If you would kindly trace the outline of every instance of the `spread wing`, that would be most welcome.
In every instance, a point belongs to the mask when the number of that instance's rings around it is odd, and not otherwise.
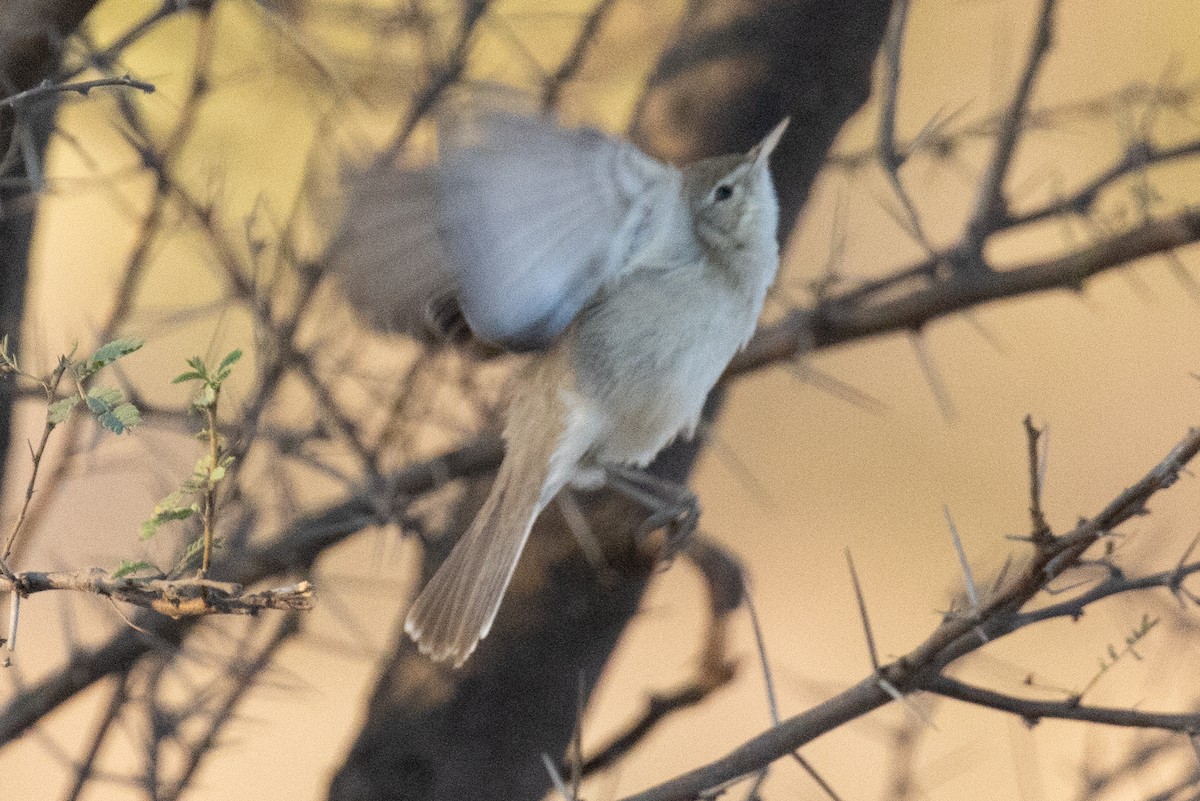
[[[441,299],[454,295],[457,279],[450,269],[438,228],[436,209],[436,176],[429,170],[400,168],[390,157],[361,165],[348,161],[342,165],[340,208],[330,208],[329,213],[338,218],[337,233],[327,246],[323,259],[329,270],[336,275],[343,293],[354,309],[368,323],[382,331],[425,337],[443,332],[436,330],[436,321],[430,319],[431,311]]]
[[[653,209],[654,189],[669,180],[673,169],[641,153],[633,145],[591,129],[564,129],[547,118],[476,108],[446,118],[439,131],[440,165],[437,172],[443,242],[458,285],[459,302],[470,327],[483,339],[520,349],[545,347],[568,326],[606,280],[619,269]]]

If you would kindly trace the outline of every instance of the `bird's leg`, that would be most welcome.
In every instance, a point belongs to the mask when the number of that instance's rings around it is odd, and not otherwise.
[[[639,543],[645,542],[655,531],[662,529],[666,537],[663,550],[663,557],[669,561],[685,547],[691,535],[697,527],[700,514],[700,505],[695,495],[684,485],[660,478],[639,469],[623,466],[606,466],[605,471],[609,486],[642,506],[650,513],[639,527],[635,535]]]

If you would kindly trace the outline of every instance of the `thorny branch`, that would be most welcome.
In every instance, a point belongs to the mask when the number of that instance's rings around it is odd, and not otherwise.
[[[623,801],[683,801],[701,796],[708,790],[752,773],[840,725],[895,700],[887,687],[906,693],[925,690],[951,695],[956,692],[974,702],[986,699],[998,705],[998,694],[965,685],[946,683],[943,671],[958,659],[1032,622],[1020,610],[1055,578],[1078,564],[1085,551],[1128,519],[1145,512],[1145,506],[1156,493],[1171,486],[1200,450],[1200,429],[1193,429],[1142,479],[1115,497],[1104,509],[1061,536],[1052,537],[1037,545],[1026,566],[1014,572],[983,601],[977,616],[950,615],[922,644],[833,698],[758,735],[724,757],[643,792],[628,797]],[[1190,731],[1196,727],[1197,716],[1165,714],[1139,716],[1136,712],[1122,717],[1117,710],[1083,707],[1082,720],[1090,713],[1097,722],[1125,725],[1151,726],[1154,720],[1171,730]],[[1046,716],[1067,717],[1065,708],[1008,698],[1003,703],[1027,711],[1032,719],[1039,708],[1060,714]],[[1121,591],[1133,591],[1132,583]],[[1163,586],[1153,582],[1146,586]]]
[[[291,248],[292,228],[283,230],[281,250],[302,279],[290,305],[276,300],[222,226],[217,205],[191,190],[175,169],[212,87],[213,28],[206,1],[189,4],[201,15],[192,84],[170,135],[155,137],[130,98],[118,98],[129,139],[157,185],[102,335],[107,338],[129,323],[154,245],[179,207],[201,229],[233,300],[251,312],[269,353],[235,430],[244,433],[233,447],[240,458],[269,428],[264,419],[285,378],[297,376],[358,460],[363,485],[345,499],[293,521],[271,541],[248,543],[213,566],[229,582],[114,579],[101,570],[14,574],[6,580],[24,594],[51,589],[87,590],[151,608],[165,606],[180,614],[304,607],[312,601],[306,581],[265,593],[244,593],[239,585],[302,575],[324,551],[366,526],[403,518],[414,501],[454,480],[493,470],[503,453],[498,438],[486,435],[433,459],[381,474],[369,437],[333,390],[334,385],[302,338],[321,276]],[[919,330],[932,321],[995,300],[1057,289],[1079,291],[1090,277],[1200,241],[1200,214],[1190,210],[1140,223],[1055,257],[1000,270],[984,261],[988,237],[1056,217],[1088,215],[1102,193],[1130,174],[1200,154],[1200,141],[1162,148],[1150,142],[1132,142],[1124,157],[1065,198],[1014,214],[1003,187],[1022,133],[1053,120],[1053,110],[1031,110],[1032,87],[1050,45],[1054,1],[1043,3],[1035,41],[1008,109],[999,117],[951,132],[926,131],[911,144],[899,144],[894,129],[902,36],[889,41],[888,111],[870,159],[881,159],[918,235],[922,224],[899,179],[899,168],[918,148],[949,151],[963,137],[989,136],[995,144],[971,221],[958,244],[939,250],[927,245],[928,257],[871,282],[829,293],[762,330],[730,368],[727,380],[816,350],[889,332]],[[1077,562],[1090,545],[1141,509],[1196,453],[1194,432],[1159,467],[1099,515],[1057,538],[1041,514],[1036,432],[1030,423],[1032,545],[1036,552],[1027,566],[1010,574],[969,618],[952,616],[909,656],[882,666],[851,690],[761,735],[720,762],[636,798],[684,798],[734,778],[754,771],[835,726],[894,699],[891,691],[925,690],[1002,709],[1027,718],[1063,717],[1122,725],[1194,724],[1194,716],[1134,712],[1012,698],[945,677],[943,668],[988,641],[1049,617],[1077,615],[1085,605],[1119,593],[1164,588],[1191,599],[1182,581],[1200,568],[1183,557],[1177,569],[1137,579],[1116,572],[1067,601],[1023,612],[1024,603]],[[155,623],[152,635],[124,629],[100,647],[77,651],[63,670],[26,689],[33,703],[16,700],[0,712],[0,742],[8,742],[82,689],[110,674],[121,677],[112,705],[126,704],[125,679],[143,656],[184,643],[196,620]],[[633,724],[623,744],[614,743],[588,762],[588,770],[615,759],[673,709],[704,697],[730,672],[715,614],[705,659],[693,684],[653,700],[645,717]],[[393,142],[398,150],[441,95],[465,75],[475,24],[487,11],[486,3],[471,3],[446,57],[417,92]],[[548,103],[576,76],[612,3],[601,1],[586,20],[579,38],[545,89]],[[91,55],[95,64],[109,68],[128,44],[186,5],[169,0],[111,46]],[[170,792],[177,796],[242,695],[232,694],[192,753],[191,768]],[[56,496],[80,446],[73,429],[70,447],[39,498],[41,510]],[[901,33],[908,3],[900,2],[894,24]],[[944,270],[965,263],[985,270]],[[262,650],[262,670],[275,648]]]
[[[117,78],[104,78],[66,83],[55,83],[48,80],[33,88],[0,99],[0,108],[21,106],[56,93],[76,93],[86,96],[93,89],[104,87],[123,87],[134,88],[146,93],[155,92],[155,85],[126,76]]]

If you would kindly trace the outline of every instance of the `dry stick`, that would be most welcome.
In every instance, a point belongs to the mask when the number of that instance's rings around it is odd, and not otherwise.
[[[65,76],[67,79],[76,77],[88,69],[95,67],[107,69],[125,49],[139,40],[159,22],[173,15],[187,10],[189,3],[185,0],[164,0],[159,7],[128,29],[104,49],[88,53],[87,61],[68,71]]]
[[[996,228],[996,221],[1008,217],[1008,206],[1003,186],[1006,179],[1028,110],[1029,103],[1035,81],[1052,43],[1053,23],[1056,0],[1043,0],[1030,52],[1016,90],[1005,115],[1001,120],[992,157],[981,181],[975,208],[967,227],[962,244],[966,263],[957,266],[975,268],[984,267],[982,257],[984,241]]]
[[[867,303],[852,300],[858,293],[853,290],[810,309],[796,309],[778,322],[760,329],[745,350],[733,359],[725,375],[734,375],[775,364],[796,355],[879,334],[916,329],[932,321],[993,300],[1011,298],[1052,289],[1079,290],[1089,278],[1148,256],[1163,253],[1200,241],[1200,210],[1184,210],[1174,215],[1150,222],[1049,259],[1018,265],[1008,269],[950,278],[879,302]],[[911,272],[912,267],[898,272]]]
[[[1044,718],[1072,720],[1124,727],[1161,729],[1182,732],[1200,731],[1200,713],[1176,713],[1150,712],[1133,709],[1087,706],[1081,704],[1075,698],[1058,701],[1048,701],[1019,698],[972,685],[940,674],[922,681],[922,689],[950,698],[1015,714],[1033,724]]]
[[[28,571],[17,574],[14,580],[0,579],[0,590],[10,590],[22,597],[45,591],[75,591],[109,598],[156,611],[174,618],[191,617],[219,614],[255,614],[263,609],[306,610],[313,608],[314,592],[309,582],[303,581],[287,586],[247,593],[240,584],[196,578],[174,580],[124,577],[114,578],[102,568],[95,567],[80,570],[46,572]]]
[[[444,68],[435,72],[431,81],[414,100],[412,107],[389,145],[380,156],[381,159],[393,159],[400,154],[419,121],[431,112],[444,93],[460,79],[466,66],[467,58],[476,25],[487,10],[488,0],[468,0],[457,41]]]
[[[93,89],[103,87],[124,87],[137,89],[148,94],[155,92],[155,86],[149,83],[134,79],[128,75],[117,78],[104,78],[68,83],[54,83],[48,80],[32,88],[0,99],[0,108],[13,108],[30,103],[53,94],[76,92],[85,96]]]
[[[37,449],[31,447],[32,467],[31,475],[26,487],[25,496],[16,520],[5,542],[3,552],[0,556],[0,574],[10,580],[15,578],[7,563],[12,553],[14,544],[25,522],[34,493],[40,466],[51,434],[57,425],[47,412],[42,434]],[[57,400],[57,391],[63,377],[70,366],[70,361],[63,356],[47,382],[43,385],[47,402],[51,404]]]
[[[221,455],[217,427],[217,405],[220,393],[219,387],[215,387],[211,401],[205,406],[209,451],[209,465],[203,500],[203,547],[199,578],[205,578],[209,569],[213,545],[216,513],[216,501],[217,485],[213,478],[213,474],[220,466]]]
[[[686,801],[734,778],[752,773],[829,731],[888,703],[892,699],[882,682],[905,693],[924,688],[927,682],[936,682],[944,668],[962,656],[980,648],[983,644],[974,631],[978,624],[991,641],[1022,627],[1017,612],[1052,580],[1075,563],[1084,552],[1102,536],[1134,516],[1144,512],[1147,501],[1158,492],[1172,485],[1186,465],[1200,452],[1200,429],[1192,429],[1165,457],[1137,483],[1123,491],[1096,516],[1078,524],[1074,530],[1041,547],[1020,573],[986,602],[978,618],[947,617],[923,643],[903,657],[879,669],[845,692],[756,736],[722,758],[628,798],[624,801]],[[1180,722],[1173,718],[1160,718],[1168,722]],[[874,652],[873,636],[868,647]],[[860,600],[860,612],[866,607]]]
[[[1162,588],[1175,593],[1184,579],[1200,572],[1200,562],[1195,562],[1138,578],[1130,578],[1117,574],[1111,574],[1102,581],[1080,595],[1062,602],[1045,606],[1032,611],[1015,615],[1012,622],[1014,630],[1046,620],[1058,618],[1078,619],[1087,606],[1118,594]]]
[[[1042,432],[1033,425],[1031,416],[1027,414],[1023,421],[1027,433],[1028,451],[1030,506],[1032,527],[1031,538],[1033,542],[1041,544],[1054,537],[1042,509],[1041,499],[1043,476],[1043,465],[1038,446]]]
[[[1020,214],[1010,216],[1005,222],[1004,229],[1030,225],[1052,217],[1070,214],[1084,215],[1090,211],[1103,191],[1121,179],[1152,166],[1200,155],[1200,140],[1165,148],[1160,148],[1148,142],[1136,142],[1130,145],[1121,159],[1068,196]]]
[[[1091,98],[1038,109],[1028,109],[1021,131],[1060,129],[1074,122],[1091,122],[1100,119],[1106,120],[1137,105],[1155,103],[1162,107],[1185,110],[1200,94],[1200,80],[1173,89],[1137,82]],[[946,121],[927,127],[911,140],[896,147],[910,158],[918,151],[940,157],[958,152],[970,140],[994,138],[1003,114],[991,114],[954,130],[947,130]],[[878,146],[873,145],[831,153],[825,163],[831,168],[853,172],[878,163]],[[965,108],[948,115],[952,119],[960,115]]]
[[[542,92],[541,105],[544,111],[556,107],[564,86],[577,75],[582,68],[591,47],[595,42],[612,9],[617,5],[616,0],[600,0],[586,18],[574,43],[571,50],[562,61],[554,74],[547,82]]]
[[[929,255],[935,252],[922,226],[919,214],[899,175],[899,171],[906,160],[906,154],[901,154],[897,148],[895,134],[903,45],[909,9],[909,0],[895,0],[883,46],[887,70],[882,102],[878,135],[879,160],[890,183],[903,208],[909,232]]]

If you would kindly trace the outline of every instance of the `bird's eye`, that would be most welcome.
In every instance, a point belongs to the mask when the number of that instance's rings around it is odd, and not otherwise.
[[[720,184],[714,191],[713,197],[716,202],[720,202],[729,199],[733,194],[733,187],[727,184]]]

